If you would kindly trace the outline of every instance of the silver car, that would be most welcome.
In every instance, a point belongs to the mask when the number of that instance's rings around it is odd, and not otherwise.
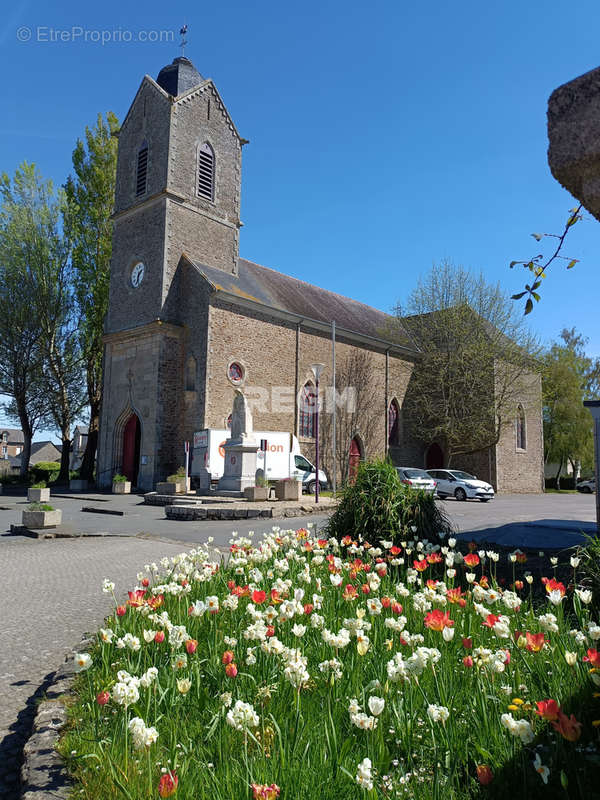
[[[434,493],[436,489],[436,483],[425,470],[418,468],[397,467],[396,470],[402,483],[414,489],[422,490],[430,493]]]
[[[590,493],[595,492],[596,488],[596,482],[594,478],[588,480],[584,480],[577,483],[576,486],[577,491],[584,493]]]
[[[494,492],[493,488],[489,483],[479,480],[475,476],[460,470],[453,470],[435,469],[427,472],[437,483],[437,494],[441,499],[452,495],[458,500],[463,501],[467,499],[477,499],[484,502],[494,498]]]

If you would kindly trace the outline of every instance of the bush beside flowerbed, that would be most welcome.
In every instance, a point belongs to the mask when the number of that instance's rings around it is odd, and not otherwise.
[[[348,483],[344,488],[337,508],[328,523],[327,530],[330,535],[340,539],[348,533],[374,541],[387,537],[393,540],[399,536],[400,531],[411,531],[417,539],[437,541],[440,533],[446,536],[452,532],[450,521],[436,503],[433,494],[411,488],[402,484],[394,466],[387,460],[360,463],[353,485]]]
[[[494,553],[459,555],[451,538],[441,547],[410,541],[371,543],[346,535],[341,541],[317,539],[308,532],[275,530],[255,547],[249,538],[235,538],[227,565],[214,560],[206,547],[148,567],[124,604],[119,603],[109,580],[103,588],[115,597],[115,608],[90,655],[79,654],[78,699],[62,749],[85,797],[98,798],[174,796],[188,800],[245,798],[311,800],[375,797],[466,798],[479,793],[504,798],[512,775],[520,790],[514,797],[595,797],[598,769],[600,654],[597,650],[600,628],[589,616],[590,592],[578,587],[577,563],[573,568],[573,592],[551,576],[546,582],[545,607],[534,611],[523,565],[511,559],[517,580],[513,588],[503,590],[496,585]]]

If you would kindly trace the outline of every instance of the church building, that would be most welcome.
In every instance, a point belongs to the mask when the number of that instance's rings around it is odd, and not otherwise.
[[[154,79],[145,75],[121,128],[119,140],[109,307],[105,325],[104,380],[97,472],[99,486],[108,486],[114,474],[121,471],[141,489],[149,490],[184,463],[184,443],[203,428],[226,428],[236,389],[242,389],[252,403],[255,430],[290,432],[298,436],[302,450],[310,459],[314,452],[314,381],[311,364],[325,364],[321,385],[328,386],[332,378],[332,325],[335,321],[335,350],[338,363],[349,362],[359,354],[369,362],[368,378],[371,401],[369,420],[357,419],[340,456],[354,466],[359,459],[390,454],[396,463],[411,466],[441,466],[439,448],[415,447],[403,434],[402,405],[412,372],[418,364],[419,346],[397,322],[393,338],[386,334],[392,317],[371,307],[239,257],[239,244],[242,147],[248,142],[241,137],[212,80],[203,78],[188,58],[178,57]],[[539,491],[541,487],[541,418],[539,397],[534,393],[522,411],[529,451],[516,447],[516,429],[507,428],[501,486],[496,468],[500,444],[482,460],[482,478],[493,478],[497,488],[509,491]],[[512,471],[512,462],[525,454],[519,467]]]

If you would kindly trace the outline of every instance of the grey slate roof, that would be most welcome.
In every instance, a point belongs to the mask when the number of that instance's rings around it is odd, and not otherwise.
[[[162,68],[158,76],[156,81],[166,92],[175,97],[203,83],[204,79],[196,69],[190,60],[184,57],[176,57],[172,63]]]
[[[11,444],[15,445],[24,443],[24,436],[22,431],[18,429],[14,429],[6,427],[0,427],[0,440],[4,432],[8,433],[8,439],[7,444]]]
[[[400,327],[393,316],[367,305],[244,259],[239,259],[237,276],[196,262],[189,262],[218,290],[225,291],[242,299],[252,300],[266,306],[330,325],[333,320],[338,327],[360,334],[389,342],[415,352],[419,350],[404,328]],[[394,334],[389,334],[393,324]]]

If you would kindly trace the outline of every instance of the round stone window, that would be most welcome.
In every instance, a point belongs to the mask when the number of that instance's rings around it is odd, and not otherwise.
[[[228,376],[231,382],[237,385],[242,383],[244,376],[244,369],[239,363],[234,361],[230,363],[228,370]]]

